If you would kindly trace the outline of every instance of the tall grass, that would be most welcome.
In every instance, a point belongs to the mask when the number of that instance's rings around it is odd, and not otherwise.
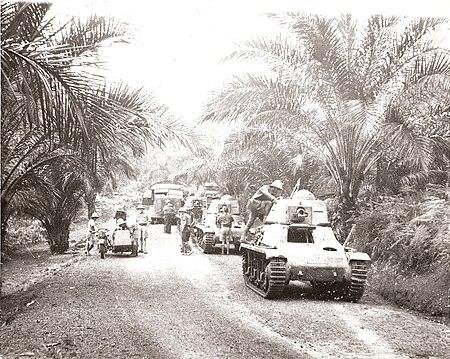
[[[450,286],[450,202],[448,198],[427,192],[424,197],[423,193],[413,198],[404,199],[400,197],[384,198],[377,203],[372,202],[356,221],[355,230],[350,245],[369,254],[374,261],[370,275],[370,287],[388,300],[411,309],[421,311],[431,315],[442,316],[447,315],[450,309],[448,305],[448,293]]]

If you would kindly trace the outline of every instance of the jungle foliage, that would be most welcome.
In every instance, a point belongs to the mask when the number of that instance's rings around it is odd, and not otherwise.
[[[1,233],[3,246],[7,237],[8,224],[12,217],[23,214],[27,214],[37,218],[48,232],[51,251],[62,252],[68,247],[68,231],[71,220],[83,201],[88,204],[89,214],[94,211],[95,193],[118,174],[132,175],[134,171],[128,158],[144,154],[148,146],[162,146],[169,141],[189,146],[190,129],[171,117],[164,106],[159,103],[153,95],[121,83],[111,83],[99,67],[100,59],[97,51],[103,44],[128,40],[127,27],[117,20],[94,15],[84,19],[72,18],[65,22],[52,16],[50,3],[36,2],[1,2],[2,23],[1,82],[2,89],[1,108]]]

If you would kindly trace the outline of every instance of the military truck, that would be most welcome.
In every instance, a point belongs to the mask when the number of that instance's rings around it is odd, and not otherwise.
[[[242,265],[245,285],[266,299],[277,298],[281,296],[285,287],[292,281],[303,281],[308,282],[320,292],[330,293],[343,299],[355,302],[361,298],[366,287],[367,273],[371,260],[368,254],[356,251],[339,243],[334,234],[329,222],[325,202],[317,199],[310,191],[301,190],[294,193],[290,198],[277,200],[272,206],[262,225],[256,229],[255,242],[241,243]]]
[[[228,212],[233,216],[233,221],[231,230],[234,249],[238,252],[240,244],[240,240],[245,224],[244,220],[240,213],[238,201],[230,196],[226,195],[218,199],[213,199],[207,209],[200,223],[193,223],[193,230],[197,244],[201,251],[207,254],[213,252],[215,248],[221,247],[220,234],[220,229],[217,224],[217,219],[220,213],[220,210],[224,204],[228,207]]]
[[[164,216],[163,209],[167,199],[171,202],[176,212],[182,205],[182,202],[184,197],[185,185],[179,182],[163,181],[152,183],[150,190],[146,190],[143,195],[142,204],[150,207],[149,211],[150,215],[151,224],[162,223],[164,222]],[[173,215],[173,224],[176,224],[176,219]]]

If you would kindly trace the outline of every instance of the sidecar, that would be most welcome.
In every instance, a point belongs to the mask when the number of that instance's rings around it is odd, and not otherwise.
[[[137,240],[128,229],[117,229],[113,232],[112,239],[112,247],[111,249],[113,253],[118,253],[131,252],[131,256],[138,256],[138,242]]]

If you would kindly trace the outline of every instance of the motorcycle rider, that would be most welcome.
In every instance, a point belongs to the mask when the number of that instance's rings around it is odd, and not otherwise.
[[[96,221],[99,217],[98,213],[97,212],[93,212],[90,219],[89,218],[88,225],[87,236],[85,250],[85,254],[89,256],[90,255],[90,251],[93,247],[95,242],[95,239],[98,229],[96,225]]]
[[[149,223],[149,218],[146,212],[145,211],[145,206],[143,205],[138,205],[137,208],[139,211],[136,221],[137,223],[137,227],[140,243],[139,242],[140,248],[139,252],[142,253],[146,254],[147,253],[146,248],[146,244],[148,236],[147,228]]]
[[[247,205],[247,208],[250,212],[248,220],[244,228],[241,238],[241,243],[248,243],[248,232],[258,217],[262,222],[269,211],[271,206],[281,194],[283,189],[282,181],[278,180],[274,180],[270,185],[264,185],[259,188],[250,199]]]

